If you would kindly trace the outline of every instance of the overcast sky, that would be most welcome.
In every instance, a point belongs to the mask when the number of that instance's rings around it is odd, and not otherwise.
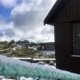
[[[56,0],[0,0],[0,40],[13,40],[11,39],[18,40],[23,40],[25,39],[36,42],[50,42],[54,41],[54,27],[49,25],[45,25],[44,27],[44,22],[43,22],[46,16],[52,7]]]

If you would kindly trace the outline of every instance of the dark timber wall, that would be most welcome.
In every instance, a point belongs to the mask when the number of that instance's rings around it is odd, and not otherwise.
[[[59,14],[60,15],[56,16],[56,18],[53,24],[54,24],[55,28],[54,26],[55,30],[55,46],[56,56],[57,68],[58,68],[71,71],[71,72],[78,73],[80,74],[80,57],[76,57],[75,55],[75,57],[71,57],[73,54],[73,24],[76,23],[74,24],[80,23],[80,0],[72,0],[68,1],[64,8],[63,7]]]
[[[78,21],[80,21],[80,0],[68,0],[70,1],[65,0],[66,2],[65,8],[64,6],[61,11],[60,10],[58,17],[57,15],[54,23],[54,24],[57,23],[62,23],[71,22],[75,21],[73,22]]]
[[[80,56],[72,56],[73,54],[73,50],[74,52],[73,47],[73,24],[78,24],[76,23],[80,24],[80,0],[57,0],[56,5],[54,5],[54,6],[47,17],[45,21],[45,23],[52,25],[54,25],[55,35],[55,46],[56,60],[57,68],[70,71],[75,73],[79,73],[80,75]],[[75,27],[77,27],[76,25]]]
[[[56,56],[57,68],[64,69],[65,70],[69,70],[70,71],[71,64],[70,57],[71,54],[73,49],[72,35],[72,28],[70,24],[68,23],[66,24],[56,24],[55,27],[56,25],[55,30],[55,44]]]

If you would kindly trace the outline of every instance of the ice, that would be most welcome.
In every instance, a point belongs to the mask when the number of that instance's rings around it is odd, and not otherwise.
[[[15,78],[19,77],[19,80],[21,76],[23,76],[27,78],[29,79],[27,80],[32,80],[30,79],[37,80],[80,80],[80,75],[78,74],[71,73],[67,71],[63,71],[52,67],[53,66],[46,65],[46,66],[35,63],[31,63],[23,61],[12,59],[12,58],[0,55],[0,75],[2,75],[9,78],[10,77],[14,78],[17,77]],[[31,77],[33,78],[28,78]]]

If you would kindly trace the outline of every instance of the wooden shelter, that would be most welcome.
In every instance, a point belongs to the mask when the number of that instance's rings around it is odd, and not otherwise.
[[[75,73],[80,73],[80,0],[57,0],[55,4],[52,8],[51,10],[47,16],[44,21],[44,24],[49,24],[54,26],[55,34],[55,44],[56,60],[57,68],[59,68],[63,70],[67,70]]]

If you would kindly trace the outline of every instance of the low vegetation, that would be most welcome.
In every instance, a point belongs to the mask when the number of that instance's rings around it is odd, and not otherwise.
[[[1,55],[5,55],[11,57],[25,57],[38,58],[52,58],[56,56],[52,55],[45,55],[41,52],[37,50],[27,48],[29,47],[24,45],[23,44],[23,43],[21,44],[20,40],[19,42],[11,41],[10,42],[4,41],[5,42],[0,42],[0,53]],[[27,44],[30,42],[26,41],[25,40],[24,44],[28,45]]]

